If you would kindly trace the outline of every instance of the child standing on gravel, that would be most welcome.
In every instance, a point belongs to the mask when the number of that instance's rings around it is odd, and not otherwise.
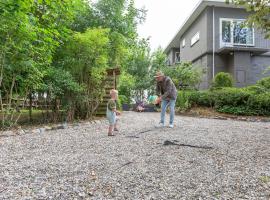
[[[108,101],[107,106],[107,110],[106,115],[109,122],[108,136],[114,136],[113,131],[118,131],[116,119],[116,115],[120,115],[120,112],[116,110],[116,101],[118,98],[118,91],[113,89],[109,91],[111,92],[110,93],[111,99]]]

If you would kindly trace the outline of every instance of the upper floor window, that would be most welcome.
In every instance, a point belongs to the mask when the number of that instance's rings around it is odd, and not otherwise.
[[[184,48],[186,43],[185,38],[182,40],[182,47]]]
[[[200,34],[198,31],[191,39],[191,46],[192,46],[197,42],[198,42],[200,38]]]
[[[245,20],[235,19],[231,19],[221,18],[220,21],[220,40],[221,46],[228,45],[243,45],[254,46],[254,30],[252,27],[248,27],[245,23]]]

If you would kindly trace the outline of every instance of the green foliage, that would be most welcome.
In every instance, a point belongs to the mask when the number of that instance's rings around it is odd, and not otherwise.
[[[152,88],[154,84],[153,73],[154,73],[152,68],[150,68],[151,62],[150,50],[148,41],[144,39],[137,41],[137,43],[135,47],[134,45],[132,50],[133,54],[129,56],[127,63],[124,70],[130,75],[133,77],[134,83],[133,91],[133,95],[142,99],[143,98],[144,90],[151,90],[151,86]]]
[[[53,99],[58,98],[65,98],[68,93],[69,95],[70,96],[75,95],[75,96],[79,94],[83,91],[84,88],[77,83],[69,72],[62,69],[53,68],[49,68],[44,78],[44,84],[40,91],[45,92]]]
[[[179,85],[190,87],[188,88],[193,89],[197,88],[197,87],[201,81],[202,74],[202,70],[196,67],[192,66],[192,64],[190,63],[181,63],[173,67],[163,67],[162,71],[163,71],[165,75],[171,77],[176,86],[177,87],[181,86]]]
[[[233,106],[246,105],[247,102],[249,98],[252,94],[251,92],[244,90],[240,88],[223,88],[219,90],[214,90],[212,93],[214,98],[215,106],[216,107],[218,108],[227,105]]]
[[[257,115],[259,114],[258,111],[254,110],[251,109],[246,106],[233,106],[225,105],[227,106],[223,106],[219,108],[217,108],[218,113],[219,112],[231,114],[238,115]]]
[[[132,92],[142,94],[143,90],[151,86],[150,65],[151,60],[148,40],[138,40],[137,25],[145,20],[146,10],[135,8],[134,0],[100,0],[93,4],[83,0],[15,0],[0,0],[0,102],[1,114],[4,113],[2,124],[13,120],[12,117],[18,106],[14,99],[25,101],[35,94],[47,95],[45,102],[49,102],[51,107],[59,108],[60,101],[62,108],[69,113],[69,119],[90,117],[101,101],[105,86],[104,79],[107,67],[121,67],[124,72],[120,80],[120,89],[130,100]],[[4,111],[8,111],[10,117],[5,115]],[[5,103],[9,106],[4,108]],[[57,112],[56,108],[53,112]]]
[[[245,90],[255,95],[258,94],[264,93],[266,90],[263,86],[257,84],[255,85],[248,86],[245,88],[242,89]]]
[[[248,99],[247,106],[250,108],[258,111],[257,114],[266,115],[270,115],[270,92],[260,94],[256,95],[249,96],[251,97]]]
[[[151,67],[155,69],[155,71],[164,69],[165,68],[169,66],[166,65],[167,55],[162,51],[164,50],[160,47],[155,51],[153,52],[152,57],[152,62]]]
[[[260,88],[260,93],[257,93],[258,87],[254,87],[242,88],[220,88],[219,90],[199,91],[179,92],[176,106],[181,110],[184,110],[189,107],[195,105],[210,107],[214,107],[217,111],[227,113],[238,115],[270,115],[270,92],[262,92]]]
[[[191,92],[187,91],[179,91],[178,94],[176,102],[176,107],[178,111],[184,111],[188,110],[191,106],[190,95],[191,97]]]
[[[134,90],[135,84],[135,78],[131,75],[124,71],[121,74],[121,75],[119,79],[119,84],[118,89],[120,94],[124,95],[127,99],[128,100],[124,102],[127,103],[131,102],[132,92]]]
[[[270,89],[270,76],[265,78],[264,78],[258,81],[256,85],[261,86],[267,90],[269,91]]]
[[[214,101],[214,97],[213,93],[212,93],[208,91],[193,91],[193,92],[190,96],[190,101],[191,103],[196,105],[209,107],[213,107],[215,102]]]
[[[216,88],[227,87],[232,87],[233,85],[233,80],[232,76],[228,73],[223,72],[219,72],[219,73],[215,75],[212,85],[212,89]]]
[[[69,38],[69,41],[66,45],[62,50],[62,57],[59,57],[58,64],[70,72],[78,83],[83,86],[84,89],[83,98],[76,102],[77,112],[76,114],[82,117],[88,117],[92,116],[94,112],[97,108],[104,94],[104,80],[105,78],[108,60],[108,52],[109,40],[108,36],[109,30],[105,29],[98,28],[96,29],[89,29],[84,33],[76,33],[73,37]]]

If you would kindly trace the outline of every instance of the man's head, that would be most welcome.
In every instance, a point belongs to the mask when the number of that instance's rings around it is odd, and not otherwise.
[[[164,77],[165,77],[163,73],[160,71],[159,70],[156,74],[156,76],[153,76],[157,79],[155,80],[159,82],[163,81]]]

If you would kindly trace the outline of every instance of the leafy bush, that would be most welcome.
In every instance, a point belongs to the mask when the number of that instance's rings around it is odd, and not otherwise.
[[[214,104],[214,102],[213,93],[209,91],[193,91],[193,92],[190,96],[190,101],[193,105],[194,104],[202,106],[212,107]]]
[[[251,92],[244,90],[240,88],[223,88],[221,89],[212,91],[214,100],[214,104],[216,108],[219,108],[225,106],[225,105],[230,106],[235,106],[246,105],[247,102],[249,98],[252,94]]]
[[[256,84],[256,85],[249,86],[245,88],[242,89],[244,90],[251,93],[255,95],[258,94],[260,94],[266,92],[266,90],[263,86],[259,85]]]
[[[184,111],[195,105],[210,107],[215,107],[216,110],[220,112],[233,114],[238,115],[265,115],[270,116],[270,92],[267,88],[269,79],[265,78],[260,81],[255,85],[244,88],[235,88],[225,87],[213,90],[199,91],[194,90],[188,91],[181,91],[178,93],[178,97],[176,105],[179,110]]]
[[[126,101],[122,103],[129,103],[131,102],[132,92],[133,88],[134,90],[135,84],[135,79],[133,75],[126,73],[128,72],[123,71],[120,76],[119,80],[119,84],[118,89],[120,94],[123,94],[118,97],[120,98],[124,98],[125,100]],[[121,96],[123,97],[120,97]]]
[[[256,85],[261,86],[266,89],[269,90],[270,90],[270,76],[265,78],[264,78],[258,81]]]
[[[217,109],[218,112],[227,113],[237,115],[258,115],[258,111],[251,109],[246,106],[240,105],[242,106],[229,106],[228,105],[218,108]]]
[[[129,97],[127,97],[124,95],[119,95],[118,99],[121,103],[122,104],[129,104],[130,102],[128,98]]]
[[[180,87],[180,85],[188,86],[189,88],[193,89],[197,87],[201,81],[202,74],[202,70],[199,68],[194,67],[191,63],[182,63],[178,65],[177,65],[174,67],[168,67],[166,66],[165,68],[161,69],[164,73],[165,75],[170,77],[178,88]]]
[[[253,109],[258,111],[258,114],[265,115],[270,115],[270,92],[260,94],[256,95],[249,96],[251,97],[248,99],[247,106]]]
[[[187,91],[180,91],[179,90],[178,95],[176,102],[176,106],[179,111],[185,111],[191,107],[190,96],[191,93]]]
[[[213,81],[212,86],[213,89],[216,88],[228,87],[232,87],[233,85],[233,80],[232,76],[229,73],[221,72],[217,74],[216,74]]]

